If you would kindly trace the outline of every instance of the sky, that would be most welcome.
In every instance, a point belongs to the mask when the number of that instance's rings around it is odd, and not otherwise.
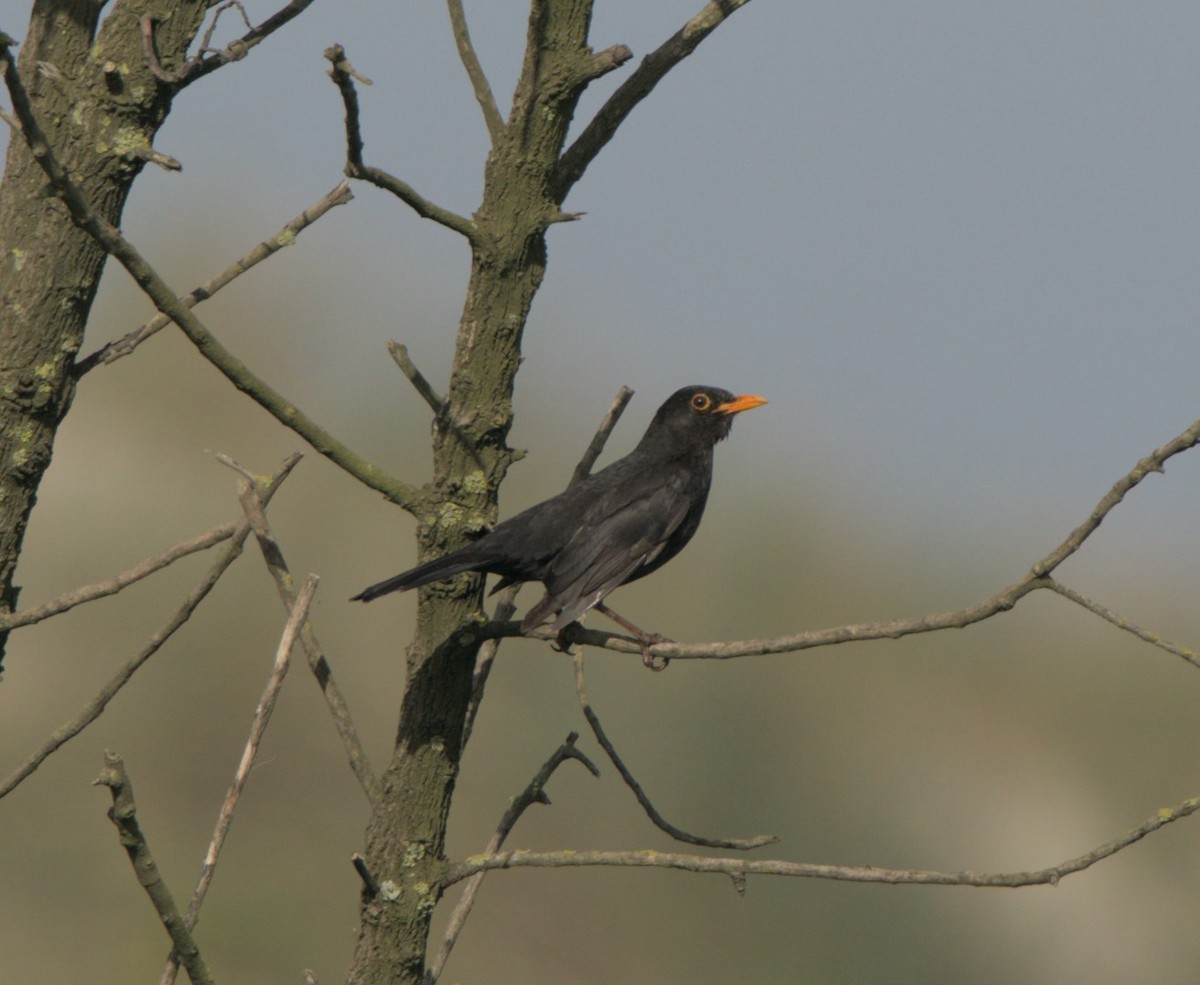
[[[637,391],[610,448],[627,451],[659,402],[677,387],[698,381],[768,397],[720,449],[706,529],[661,590],[694,593],[716,570],[777,603],[769,619],[707,602],[705,630],[723,639],[966,605],[1015,580],[1081,522],[1113,482],[1199,417],[1200,230],[1200,7],[1193,3],[784,3],[755,0],[720,28],[636,110],[564,204],[585,217],[549,231],[549,270],[528,322],[511,444],[532,450],[503,491],[502,516],[532,503],[568,471],[619,386]],[[937,819],[962,817],[1006,867],[1045,865],[1104,840],[1195,789],[1184,766],[1157,787],[1112,795],[1127,810],[1037,843],[1079,804],[1100,815],[1109,795],[1080,771],[1090,748],[1136,789],[1155,758],[1153,745],[1102,746],[1101,723],[1151,744],[1153,728],[1183,729],[1175,707],[1197,684],[1170,671],[1141,693],[1142,651],[1105,663],[1074,705],[1076,664],[1045,671],[1037,621],[960,679],[950,656],[925,668],[872,656],[851,679],[819,656],[802,683],[754,669],[762,693],[725,707],[717,670],[670,671],[699,709],[691,721],[665,689],[625,672],[599,686],[633,735],[656,714],[643,765],[668,786],[673,772],[652,754],[657,742],[681,755],[706,731],[763,725],[762,745],[740,750],[740,736],[708,751],[734,778],[748,758],[779,755],[810,784],[808,752],[855,780],[821,789],[820,801],[847,811],[829,820],[779,777],[744,796],[802,824],[788,857],[907,863],[920,843],[929,867],[982,867],[978,844],[946,832],[952,858],[937,855]],[[435,202],[468,215],[478,204],[487,132],[456,54],[441,3],[322,1],[250,55],[179,95],[156,146],[184,163],[180,174],[148,169],[135,186],[122,228],[181,294],[219,270],[333,187],[342,176],[342,109],[321,51],[336,41],[372,86],[360,88],[367,162],[391,170]],[[554,948],[519,939],[500,888],[478,922],[494,926],[516,968],[542,967],[548,982],[583,954],[604,981],[652,967],[654,981],[732,980],[740,932],[777,966],[838,980],[887,981],[889,948],[899,969],[925,969],[911,948],[943,921],[970,980],[987,981],[989,941],[1006,950],[995,981],[1129,980],[1157,954],[1159,981],[1188,981],[1197,957],[1166,870],[1182,857],[1194,868],[1194,842],[1180,836],[1167,860],[1139,870],[1116,864],[1095,882],[1017,902],[859,892],[772,887],[731,916],[732,893],[700,893],[695,932],[604,923],[650,965],[628,967],[597,939]],[[400,340],[437,387],[445,385],[469,259],[463,242],[375,188],[355,184],[355,197],[200,311],[219,337],[336,434],[416,483],[427,475],[425,410],[386,357],[385,341]],[[29,537],[45,555],[67,534],[80,546],[69,582],[52,560],[27,562],[26,583],[43,597],[112,570],[110,549],[88,549],[91,514],[127,518],[149,539],[131,561],[194,530],[156,502],[212,502],[213,523],[228,518],[230,479],[205,456],[226,450],[263,472],[296,443],[247,406],[228,411],[225,384],[165,332],[137,356],[85,381],[45,491]],[[1195,630],[1197,452],[1135,489],[1063,574],[1070,583],[1169,632]],[[354,517],[281,501],[281,521],[325,527],[352,548],[320,554],[330,636],[352,645],[390,638],[398,609],[347,614],[338,600],[412,560],[411,526],[367,494],[340,492]],[[592,46],[626,43],[640,59],[693,15],[698,2],[597,0]],[[473,38],[503,110],[520,66],[525,4],[466,2]],[[84,351],[132,328],[149,310],[116,267],[107,272]],[[765,929],[783,911],[804,927],[844,932],[801,959],[794,935]],[[737,828],[754,825],[736,794],[683,802]],[[576,132],[632,67],[595,82],[577,110]],[[523,678],[500,678],[497,708],[546,697]],[[1107,634],[1070,616],[1074,656],[1094,655]],[[504,739],[522,777],[551,739]],[[0,30],[23,37],[27,3],[0,0]],[[575,906],[571,874],[540,889],[548,908]],[[1124,906],[1134,888],[1165,900],[1139,922]],[[926,814],[891,799],[916,789],[943,806]],[[6,745],[22,749],[49,726],[37,719]],[[897,710],[938,708],[926,731]],[[917,838],[871,834],[872,815]],[[497,798],[513,789],[476,772],[469,776]],[[29,637],[48,665],[59,638]],[[533,827],[532,844],[565,837],[550,824]],[[890,930],[856,940],[854,930],[875,919]],[[912,758],[900,773],[886,760],[893,746]],[[1088,948],[1088,927],[1102,927],[1105,946]],[[5,687],[37,687],[13,668]],[[808,721],[787,734],[771,715]],[[809,573],[790,582],[786,558]]]
[[[1200,14],[1189,4],[756,4],[739,12],[639,108],[565,204],[586,218],[550,231],[551,268],[530,320],[517,401],[591,418],[621,383],[638,390],[642,418],[678,385],[700,381],[766,394],[773,403],[738,467],[790,485],[829,484],[834,495],[876,497],[955,540],[1045,516],[1020,546],[1026,558],[1144,455],[1197,417],[1191,378],[1198,342],[1196,164],[1200,152],[1193,39]],[[440,4],[347,3],[308,14],[278,43],[182,96],[158,143],[186,165],[182,175],[147,173],[130,203],[126,229],[149,247],[180,235],[169,214],[190,203],[205,228],[237,249],[331,186],[340,167],[340,107],[319,52],[334,38],[375,86],[361,90],[368,161],[387,167],[437,202],[468,215],[478,203],[486,131],[453,51]],[[371,188],[359,187],[359,206],[329,220],[351,246],[356,324],[335,336],[339,351],[377,359],[383,339],[396,336],[432,374],[444,373],[466,265],[463,243]],[[687,3],[600,3],[592,30],[595,47],[627,42],[640,58],[691,12]],[[512,89],[524,35],[520,3],[468,8],[481,58],[503,105]],[[620,71],[594,85],[576,115],[583,121],[623,76]],[[314,359],[332,335],[317,323]]]

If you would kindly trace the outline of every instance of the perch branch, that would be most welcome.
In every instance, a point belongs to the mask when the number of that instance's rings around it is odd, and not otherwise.
[[[492,91],[471,40],[461,0],[446,0],[454,38],[460,59],[466,71],[484,118],[493,147],[498,144],[503,134],[504,122]]]
[[[98,718],[112,699],[128,682],[136,671],[165,644],[178,629],[183,626],[228,568],[241,553],[245,539],[250,533],[249,522],[242,521],[213,565],[168,621],[139,652],[129,659],[110,679],[93,699],[70,721],[56,729],[42,745],[0,785],[0,798],[8,794],[30,775],[53,753]],[[286,460],[272,478],[264,493],[264,501],[269,499],[299,460],[299,454]]]
[[[161,876],[137,819],[133,791],[121,757],[106,749],[104,756],[105,766],[94,784],[109,787],[113,802],[108,815],[118,830],[120,843],[127,853],[139,882],[148,895],[172,941],[180,961],[186,969],[194,985],[211,985],[212,978],[195,942],[166,885]]]
[[[670,659],[731,659],[754,655],[781,654],[848,642],[892,638],[953,628],[963,628],[1013,608],[1022,598],[1036,590],[1054,588],[1048,575],[1077,550],[1130,491],[1151,473],[1163,472],[1167,460],[1200,444],[1200,419],[1175,438],[1142,459],[1108,491],[1085,520],[1066,539],[1032,567],[1025,577],[986,599],[961,609],[904,619],[854,624],[835,628],[809,631],[774,638],[690,644],[670,643],[653,644],[649,648],[650,655]],[[544,628],[523,635],[518,622],[483,624],[477,629],[482,638],[528,635],[536,638],[605,648],[627,653],[642,653],[641,645],[623,636],[573,625],[557,635]]]
[[[381,788],[351,715],[346,700],[335,679],[323,649],[309,622],[304,620],[301,625],[300,640],[311,670],[325,699],[351,768],[371,803],[376,803],[381,795]],[[254,533],[265,563],[286,608],[292,614],[298,602],[294,580],[283,554],[271,530],[265,514],[261,481],[225,455],[218,455],[218,460],[239,473],[239,499],[249,524]]]
[[[334,45],[325,50],[324,55],[331,64],[329,74],[341,94],[345,110],[347,157],[345,172],[349,177],[365,180],[393,194],[412,208],[419,216],[436,222],[460,234],[477,247],[482,243],[480,232],[473,222],[424,198],[409,184],[381,169],[364,164],[362,156],[364,145],[361,133],[359,103],[353,79],[369,82],[356,72],[346,58],[342,45]]]
[[[686,57],[733,13],[750,0],[711,0],[675,34],[645,58],[631,74],[613,93],[559,160],[551,185],[555,200],[561,202],[635,107],[646,98],[667,73]]]
[[[184,918],[188,931],[195,927],[235,812],[290,665],[291,656],[301,627],[304,623],[318,583],[317,576],[309,575],[301,586],[278,644],[271,672],[255,710],[249,735],[233,779],[221,807],[212,837]],[[160,985],[171,985],[175,980],[181,958],[178,952],[173,950],[160,977]]]
[[[211,297],[238,277],[273,254],[294,243],[299,233],[336,206],[350,202],[353,197],[348,184],[343,181],[329,193],[287,223],[272,237],[259,243],[255,248],[214,277],[178,300],[190,308]],[[171,323],[170,317],[160,313],[140,327],[120,338],[110,342],[77,363],[74,368],[75,378],[80,378],[101,363],[110,363],[130,354],[136,347]]]
[[[1192,797],[1170,808],[1162,808],[1140,825],[1084,854],[1045,869],[1004,873],[955,872],[790,862],[779,860],[753,860],[738,858],[720,858],[650,851],[578,851],[534,852],[518,851],[475,856],[448,866],[443,884],[447,886],[484,870],[527,866],[556,867],[596,865],[671,868],[685,871],[721,873],[740,880],[749,875],[771,875],[871,883],[953,885],[996,888],[1014,888],[1033,885],[1056,885],[1062,878],[1084,870],[1126,848],[1166,825],[1200,811],[1200,797]]]
[[[27,146],[49,179],[50,185],[66,206],[74,222],[121,263],[158,309],[176,323],[201,353],[228,378],[231,383],[353,477],[409,511],[417,509],[421,501],[421,490],[382,473],[376,466],[347,447],[251,371],[242,361],[225,348],[180,299],[118,229],[94,212],[57,159],[33,113],[29,100],[7,47],[0,38],[0,61]]]
[[[571,732],[564,742],[544,764],[527,786],[512,802],[502,818],[485,851],[486,855],[494,855],[501,847],[524,812],[535,803],[550,804],[543,788],[560,765],[570,759],[579,760],[594,776],[599,777],[599,770],[589,758],[574,746],[579,734]],[[439,953],[427,970],[423,985],[435,985],[469,915],[486,872],[478,871],[469,880],[457,905],[450,918]]]

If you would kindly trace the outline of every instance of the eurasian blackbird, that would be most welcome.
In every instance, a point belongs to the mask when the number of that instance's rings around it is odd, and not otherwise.
[[[523,633],[550,621],[558,632],[594,606],[634,633],[643,647],[643,658],[649,664],[648,646],[665,638],[644,632],[602,604],[606,595],[617,587],[649,574],[677,555],[697,531],[711,485],[714,445],[730,433],[733,415],[766,403],[759,395],[736,395],[716,387],[696,385],[677,390],[658,410],[635,450],[561,493],[502,522],[474,542],[365,589],[353,598],[366,602],[393,591],[403,591],[470,571],[495,573],[502,577],[492,592],[516,582],[542,581],[547,593],[522,619]]]

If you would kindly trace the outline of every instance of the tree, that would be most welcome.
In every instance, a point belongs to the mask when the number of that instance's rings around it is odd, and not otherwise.
[[[17,601],[12,579],[24,529],[58,424],[69,411],[76,376],[98,361],[74,361],[105,255],[118,259],[157,306],[231,382],[338,466],[416,517],[421,557],[444,552],[496,518],[497,491],[516,455],[508,445],[514,381],[526,318],[545,271],[547,230],[577,217],[564,210],[568,193],[622,122],[663,76],[741,5],[712,2],[626,78],[573,140],[569,128],[579,99],[590,83],[632,57],[622,45],[595,52],[587,45],[591,4],[549,1],[532,5],[525,56],[510,113],[502,116],[472,49],[459,4],[449,3],[455,38],[491,139],[482,202],[470,218],[434,204],[404,182],[364,161],[355,70],[337,45],[325,52],[346,113],[347,174],[386,189],[423,216],[462,236],[471,250],[471,272],[446,393],[427,385],[399,346],[393,353],[434,411],[433,478],[424,486],[392,477],[331,435],[228,350],[116,229],[130,185],[146,161],[172,166],[152,145],[175,94],[264,40],[308,5],[297,2],[219,51],[188,58],[207,4],[142,9],[118,3],[101,24],[98,4],[72,8],[66,31],[30,30],[19,72],[6,56],[6,80],[24,140],[12,140],[2,210],[8,271],[16,293],[4,292],[16,320],[7,364],[19,367],[4,429],[9,437],[6,508],[11,509],[1,588],[12,612]],[[446,860],[446,832],[460,761],[490,664],[474,662],[477,649],[515,631],[506,620],[480,621],[480,580],[467,578],[422,597],[407,669],[396,743],[382,775],[375,777],[312,634],[300,632],[307,607],[277,553],[259,506],[275,486],[244,475],[242,492],[247,518],[186,546],[188,551],[257,534],[291,612],[290,633],[299,636],[334,711],[349,758],[374,808],[359,864],[364,896],[352,980],[420,981],[426,971],[431,914],[445,887],[490,868],[529,864],[663,864],[729,873],[740,886],[749,872],[773,872],[857,879],[1010,885],[1053,881],[1196,809],[1189,800],[1101,850],[1049,869],[996,876],[733,860],[703,861],[677,856],[538,857],[498,854],[457,864]],[[1194,426],[1137,465],[1077,531],[1017,582],[982,602],[950,613],[800,634],[765,642],[662,647],[664,657],[731,657],[964,626],[1010,609],[1028,594],[1045,589],[1073,597],[1052,575],[1144,474],[1195,444],[1200,434]],[[121,766],[113,759],[102,777],[114,790],[116,821],[130,822],[133,802]],[[194,978],[204,978],[198,951],[175,922],[174,944]],[[591,630],[576,633],[578,642],[632,652],[635,647],[613,635]],[[536,802],[548,771],[513,808]],[[128,822],[122,833],[133,853],[145,848]],[[547,766],[575,755],[569,740]],[[35,27],[48,25],[49,12],[35,8]],[[31,250],[32,229],[47,240]],[[346,197],[338,190],[317,211]],[[38,194],[48,181],[56,198]]]

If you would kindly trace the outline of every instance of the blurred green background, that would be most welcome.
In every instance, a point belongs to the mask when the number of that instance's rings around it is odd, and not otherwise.
[[[532,450],[503,490],[505,516],[560,488],[620,384],[638,391],[605,459],[629,450],[662,397],[683,383],[706,382],[770,397],[718,450],[715,487],[702,533],[676,562],[613,600],[633,620],[683,640],[736,639],[954,608],[998,591],[1061,540],[1120,475],[1195,419],[1200,71],[1193,54],[1200,13],[1194,6],[842,4],[828,10],[758,2],[735,16],[639,110],[567,203],[589,216],[552,234],[549,275],[528,327],[512,444]],[[757,857],[956,870],[1038,869],[1084,852],[1200,789],[1194,744],[1198,672],[1058,599],[1040,595],[967,632],[645,672],[636,657],[588,653],[590,697],[625,760],[668,819],[700,834],[783,837]],[[654,871],[512,871],[488,877],[445,982],[1194,982],[1200,956],[1196,820],[1172,826],[1058,887],[1002,891],[753,878],[740,899],[727,879]],[[106,818],[108,791],[92,787],[105,746],[125,755],[150,843],[177,898],[190,891],[285,619],[265,569],[251,547],[192,620],[92,726],[0,804],[0,971],[6,981],[117,983],[154,980],[166,941]],[[124,228],[181,293],[215,273],[338,181],[342,112],[319,52],[335,40],[377,85],[362,92],[368,156],[444,204],[469,213],[482,169],[484,133],[438,6],[357,2],[314,8],[270,43],[182,96],[159,142],[186,170],[141,178]],[[416,483],[428,474],[428,412],[385,354],[385,339],[400,339],[439,389],[444,383],[468,260],[460,243],[370,188],[200,310],[221,340],[350,445]],[[34,516],[19,577],[26,606],[94,581],[239,513],[234,476],[211,458],[220,451],[263,473],[300,446],[168,332],[83,382]],[[201,917],[197,939],[221,982],[340,981],[353,948],[358,883],[348,859],[361,845],[367,810],[303,663],[290,676]],[[394,733],[413,598],[350,606],[351,593],[413,561],[412,522],[310,452],[271,506],[273,527],[295,572],[322,576],[312,618],[379,769]],[[7,774],[161,625],[209,564],[197,556],[124,593],[15,635],[0,690],[0,742]],[[1060,573],[1066,582],[1172,639],[1200,641],[1196,594],[1198,456],[1193,452],[1139,487]],[[459,783],[449,847],[458,857],[481,849],[508,803],[571,729],[600,761],[575,700],[570,661],[541,643],[505,642]],[[671,848],[604,762],[600,781],[567,763],[510,840],[512,848]],[[693,4],[598,3],[594,41],[648,51],[693,12]],[[498,98],[512,90],[524,27],[521,3],[466,5]],[[150,311],[115,267],[106,279],[84,351],[138,325]],[[0,28],[20,37],[26,4],[0,0]],[[585,121],[617,73],[579,111]]]

